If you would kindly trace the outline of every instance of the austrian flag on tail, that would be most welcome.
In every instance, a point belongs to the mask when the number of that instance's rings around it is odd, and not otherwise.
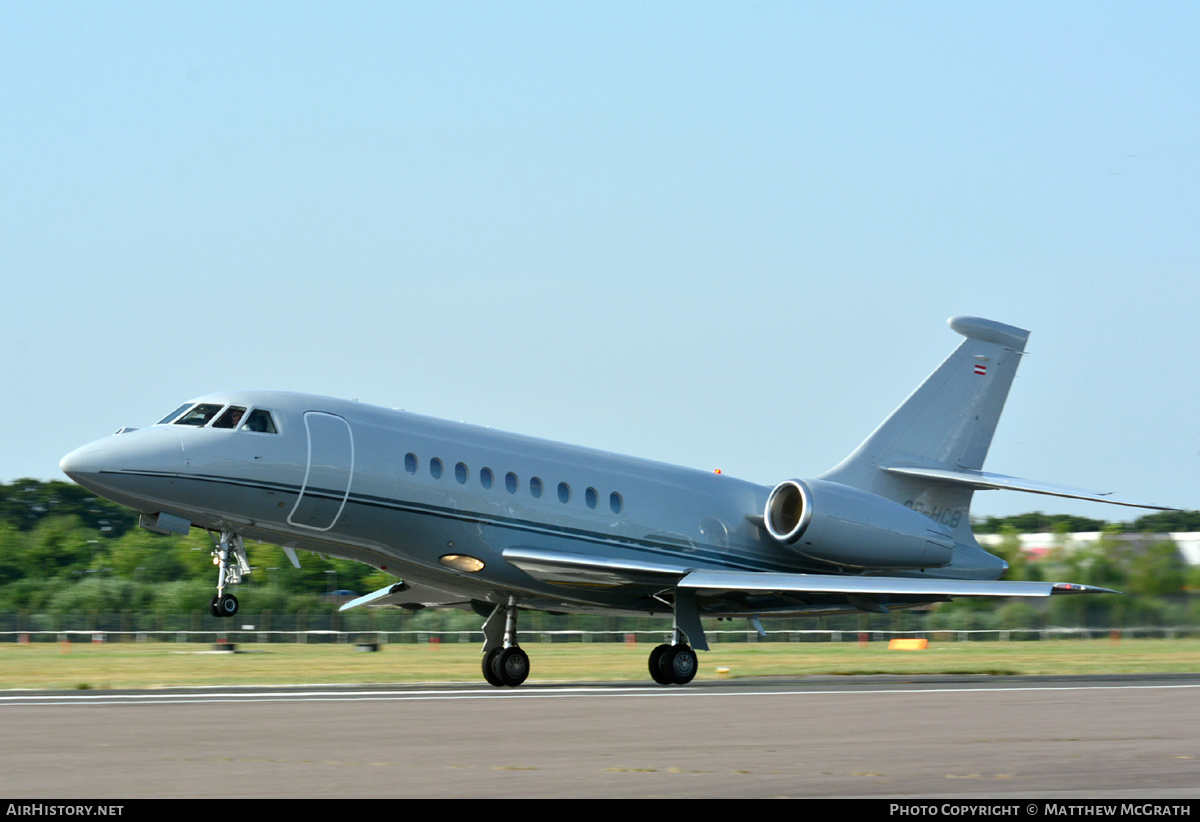
[[[979,363],[974,364],[974,373],[978,375],[986,375],[987,367],[985,364]]]

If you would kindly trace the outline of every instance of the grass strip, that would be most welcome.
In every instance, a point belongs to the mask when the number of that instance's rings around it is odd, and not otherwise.
[[[239,644],[236,653],[217,653],[210,645],[166,642],[114,642],[105,644],[0,643],[0,689],[99,689],[221,685],[476,682],[481,679],[479,646],[472,644],[391,644],[374,653],[360,651],[352,644]],[[886,643],[722,643],[700,654],[699,679],[815,674],[852,675],[878,674],[1043,675],[1200,672],[1200,639],[1106,639],[1027,642],[933,642],[923,651],[888,650]],[[528,643],[523,645],[533,661],[530,681],[648,681],[647,658],[652,645],[644,642],[633,647],[618,643]]]

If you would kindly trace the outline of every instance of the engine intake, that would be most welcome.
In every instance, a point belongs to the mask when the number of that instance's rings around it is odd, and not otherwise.
[[[862,490],[827,481],[794,479],[782,482],[771,491],[765,507],[764,524],[769,536],[805,558],[842,567],[878,569],[909,569],[937,567],[951,562],[954,540],[948,528],[904,505]]]
[[[812,506],[807,486],[799,480],[788,480],[775,487],[768,498],[764,519],[769,534],[775,539],[783,544],[790,545],[801,537],[811,522]]]

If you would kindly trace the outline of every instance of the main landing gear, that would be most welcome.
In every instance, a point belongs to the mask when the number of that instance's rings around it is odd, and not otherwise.
[[[219,567],[217,593],[210,601],[210,613],[215,617],[233,617],[238,611],[238,600],[234,595],[225,593],[225,586],[240,583],[243,576],[247,576],[252,572],[246,556],[242,537],[236,533],[221,531],[219,541],[214,546],[212,553],[214,565]]]
[[[708,646],[701,622],[694,594],[688,591],[675,590],[673,603],[674,621],[671,642],[659,645],[651,653],[649,659],[649,671],[655,682],[664,685],[683,685],[691,682],[697,674],[698,662],[696,652],[688,643],[689,638],[696,649],[707,651]],[[483,649],[482,673],[488,683],[497,687],[515,687],[525,682],[530,670],[529,656],[517,645],[517,609],[515,597],[509,596],[507,602],[495,606],[483,627],[485,641]]]
[[[685,642],[681,632],[676,629],[673,644],[662,644],[654,648],[649,657],[649,672],[656,683],[663,685],[675,684],[682,685],[691,682],[698,670],[698,660],[695,651]]]
[[[483,627],[485,642],[483,650],[482,673],[489,684],[498,687],[515,687],[521,685],[527,678],[530,668],[528,655],[517,645],[516,632],[517,610],[514,597],[509,597],[507,604],[497,605]]]
[[[671,642],[655,647],[649,657],[649,672],[656,683],[663,685],[682,685],[690,683],[696,675],[698,668],[698,660],[695,650],[687,644],[689,637],[697,649],[708,651],[708,646],[701,622],[695,596],[691,592],[677,589],[674,593],[673,609],[674,619]]]

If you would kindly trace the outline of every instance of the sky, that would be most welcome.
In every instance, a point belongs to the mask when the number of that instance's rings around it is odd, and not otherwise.
[[[0,3],[0,385],[0,479],[61,479],[59,457],[122,426],[148,426],[192,396],[225,389],[270,388],[331,395],[725,473],[765,484],[822,473],[850,452],[961,340],[944,322],[961,313],[995,319],[1033,332],[984,469],[1190,509],[1200,508],[1200,382],[1194,374],[1200,284],[1200,5],[1193,3],[412,2]],[[976,516],[1043,510],[1114,520],[1140,516],[1139,510],[1004,492],[976,494]]]

